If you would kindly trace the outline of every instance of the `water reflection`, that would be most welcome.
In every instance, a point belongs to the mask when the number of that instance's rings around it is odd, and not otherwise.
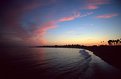
[[[14,79],[26,79],[24,78],[31,79],[70,79],[110,79],[114,79],[117,77],[119,77],[120,71],[119,71],[115,68],[105,62],[98,57],[94,55],[93,54],[92,52],[85,50],[81,49],[55,48],[26,48],[26,50],[24,49],[8,48],[10,49],[2,49],[3,52],[2,52],[0,56],[1,60],[0,60],[3,64],[1,65],[2,69],[3,79],[13,78]],[[6,75],[8,76],[3,76]]]

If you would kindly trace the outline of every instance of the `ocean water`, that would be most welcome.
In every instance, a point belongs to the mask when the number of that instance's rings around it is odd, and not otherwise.
[[[0,79],[121,79],[120,74],[121,76],[121,74],[120,70],[119,70],[107,63],[97,56],[93,54],[93,52],[86,50],[82,49],[66,48],[2,48],[0,54],[0,63],[1,61],[0,68]]]

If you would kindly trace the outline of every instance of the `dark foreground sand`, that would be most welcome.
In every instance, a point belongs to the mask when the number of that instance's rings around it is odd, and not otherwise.
[[[93,52],[93,53],[101,58],[108,63],[116,67],[121,70],[121,46],[90,46],[88,47],[84,47],[84,48],[89,50]]]

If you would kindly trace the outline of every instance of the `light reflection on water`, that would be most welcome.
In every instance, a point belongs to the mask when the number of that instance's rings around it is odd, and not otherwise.
[[[17,78],[18,79],[18,75],[20,79],[21,78],[38,79],[42,78],[43,79],[114,79],[118,76],[119,72],[118,70],[105,62],[91,52],[86,50],[86,51],[82,49],[61,48],[27,48],[29,49],[24,50],[26,49],[2,49],[3,51],[1,56],[2,58],[2,62],[6,62],[3,64],[4,68],[3,71],[7,71],[4,74],[8,75],[8,77]],[[7,67],[8,69],[5,68]]]

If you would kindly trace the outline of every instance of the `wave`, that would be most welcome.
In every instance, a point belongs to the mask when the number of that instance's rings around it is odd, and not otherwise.
[[[111,65],[102,60],[101,58],[93,54],[93,52],[83,49],[82,48],[79,52],[83,57],[86,62],[87,62],[89,63],[85,65],[88,65],[88,68],[84,71],[83,75],[80,76],[80,79],[107,79],[105,78],[110,79],[121,79],[117,77],[119,77],[121,72],[117,69]]]
[[[84,49],[82,49],[82,51],[81,49],[79,53],[83,56],[84,59],[87,59],[91,57],[91,56],[88,51],[87,51]]]

